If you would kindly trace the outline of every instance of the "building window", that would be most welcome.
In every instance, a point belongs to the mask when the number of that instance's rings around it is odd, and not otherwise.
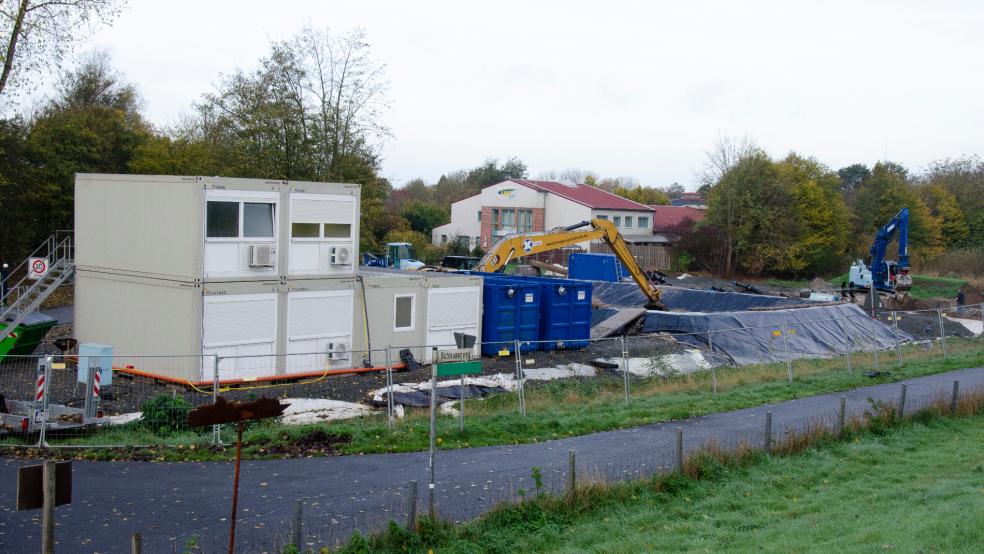
[[[215,201],[208,201],[206,219],[207,219],[206,230],[207,228],[206,236],[209,238],[237,238],[239,234],[239,202]]]
[[[294,238],[320,238],[320,224],[314,223],[300,223],[294,222],[291,227],[291,236]]]
[[[606,215],[598,215],[597,217],[598,219],[607,221],[608,220],[608,216]]]
[[[508,233],[525,233],[533,231],[533,209],[492,208],[492,232],[495,237],[500,231],[504,231]]]
[[[625,228],[631,228],[632,226],[633,221],[633,217],[631,216],[625,216]]]
[[[352,233],[351,230],[351,224],[327,223],[323,223],[324,235],[323,233],[324,238],[351,238]]]
[[[414,329],[415,294],[399,294],[394,296],[394,332],[411,331]]]
[[[253,203],[247,202],[243,204],[243,236],[249,238],[274,238],[274,208],[273,204],[267,203]]]
[[[271,238],[275,237],[274,203],[268,203],[225,201],[206,201],[206,238]]]
[[[613,216],[612,220],[615,227],[621,227],[621,216]]]
[[[637,220],[637,224],[638,228],[648,228],[649,226],[649,220],[648,216],[640,216]]]
[[[441,236],[441,243],[443,244],[447,243],[447,235],[443,234]]]
[[[477,212],[477,219],[480,223],[482,219],[482,212],[481,210]]]

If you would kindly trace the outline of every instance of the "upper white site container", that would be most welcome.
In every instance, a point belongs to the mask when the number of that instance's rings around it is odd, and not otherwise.
[[[77,174],[75,192],[76,266],[81,270],[186,282],[221,282],[354,277],[358,264],[360,193],[359,185],[240,178]]]

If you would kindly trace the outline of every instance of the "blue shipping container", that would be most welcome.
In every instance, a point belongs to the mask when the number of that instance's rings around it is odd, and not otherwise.
[[[496,356],[502,351],[513,353],[516,339],[522,343],[540,340],[540,319],[541,289],[539,284],[496,274],[474,273],[483,276],[483,296],[484,300],[482,350],[483,355]]]
[[[537,284],[541,287],[540,326],[539,350],[549,350],[586,347],[590,338],[593,284],[589,282],[545,277],[513,277]]]
[[[617,282],[628,273],[614,254],[592,253],[571,253],[568,259],[568,277],[572,279],[613,282]]]

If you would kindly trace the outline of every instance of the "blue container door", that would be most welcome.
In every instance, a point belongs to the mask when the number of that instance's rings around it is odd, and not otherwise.
[[[539,339],[539,324],[540,292],[537,286],[498,277],[486,277],[484,281],[483,340],[482,351],[483,355],[496,356],[503,350],[513,354],[515,341],[535,341]]]

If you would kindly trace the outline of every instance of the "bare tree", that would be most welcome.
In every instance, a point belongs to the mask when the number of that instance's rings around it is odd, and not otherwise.
[[[371,140],[381,140],[391,134],[383,122],[382,115],[389,107],[386,97],[388,82],[385,78],[385,66],[376,62],[371,53],[364,29],[356,29],[344,35],[336,36],[324,29],[316,29],[310,26],[305,28],[294,38],[292,47],[304,71],[304,80],[299,86],[314,99],[315,125],[323,167],[330,176],[339,175],[339,167],[345,156],[363,153]]]
[[[16,86],[29,84],[32,75],[60,62],[76,42],[99,26],[110,23],[119,13],[125,0],[0,0],[0,55],[3,65],[0,75],[0,98]]]
[[[715,185],[726,172],[737,164],[740,160],[757,151],[758,147],[753,140],[746,135],[740,137],[727,135],[719,135],[713,146],[705,152],[706,159],[704,164],[698,173],[697,178],[702,187],[709,187]]]
[[[546,180],[572,184],[592,183],[597,182],[599,177],[594,171],[590,170],[575,168],[568,168],[560,171],[552,170],[541,172],[538,176],[538,180]]]

